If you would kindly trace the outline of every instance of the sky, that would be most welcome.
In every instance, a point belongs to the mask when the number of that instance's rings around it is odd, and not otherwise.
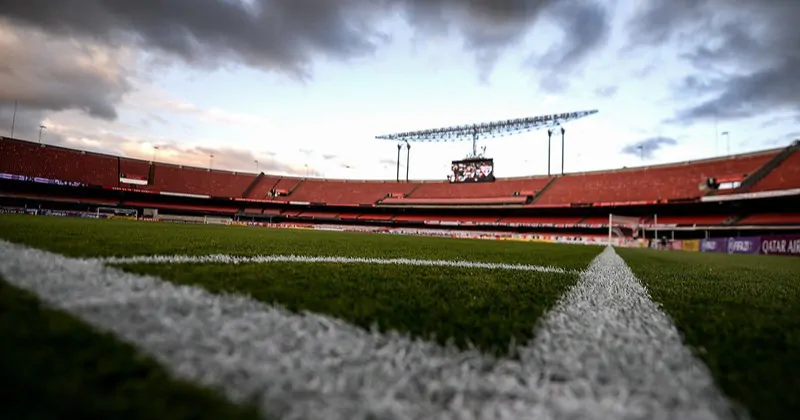
[[[683,161],[785,146],[800,136],[800,29],[800,1],[790,0],[168,0],[6,0],[0,3],[0,135],[21,138],[59,145],[138,158],[219,169],[329,178],[395,179],[397,143],[375,139],[376,135],[496,120],[595,109],[599,113],[565,125],[565,171],[569,173]],[[547,174],[547,133],[543,131],[479,141],[494,162],[497,177]],[[471,142],[411,144],[410,174],[411,179],[445,179],[452,161],[471,153]],[[561,173],[561,135],[553,135],[552,172]],[[405,176],[406,148],[401,155],[401,173]]]

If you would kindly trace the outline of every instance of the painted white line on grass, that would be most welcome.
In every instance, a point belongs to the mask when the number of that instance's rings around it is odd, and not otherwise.
[[[568,270],[560,267],[532,265],[448,260],[433,260],[398,258],[391,259],[335,256],[270,255],[241,256],[218,254],[210,255],[162,255],[100,258],[96,260],[107,264],[131,264],[136,263],[159,264],[208,264],[212,263],[225,264],[241,264],[287,262],[300,263],[372,264],[389,265],[401,265],[489,269],[506,270],[532,271],[541,272],[578,274],[580,270]]]
[[[604,419],[726,418],[729,413],[724,399],[715,389],[707,373],[682,345],[668,319],[656,309],[624,263],[609,249],[595,259],[580,281],[539,326],[540,334],[522,353],[520,360],[498,361],[474,351],[463,352],[395,334],[371,333],[328,317],[311,314],[295,314],[238,296],[211,294],[198,288],[173,285],[153,277],[130,274],[94,261],[77,260],[0,241],[0,274],[12,284],[35,293],[48,304],[72,313],[96,327],[113,332],[158,360],[177,377],[218,388],[234,401],[244,401],[254,397],[264,411],[285,419]]]
[[[609,246],[591,263],[579,281],[541,321],[533,343],[521,351],[522,364],[537,367],[553,380],[551,387],[577,396],[584,392],[588,398],[600,404],[607,418],[660,418],[693,419],[748,418],[746,411],[729,401],[716,386],[708,368],[684,346],[680,333],[670,319],[651,299],[648,292],[624,261]],[[594,413],[584,412],[578,417],[595,417]]]

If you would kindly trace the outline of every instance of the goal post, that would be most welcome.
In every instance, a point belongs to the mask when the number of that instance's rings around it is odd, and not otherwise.
[[[105,207],[97,207],[97,213],[98,217],[104,215],[108,218],[117,218],[138,219],[138,210],[129,208]]]
[[[613,246],[613,237],[621,237],[619,238],[629,237],[633,238],[638,237],[641,218],[639,217],[617,215],[609,212],[608,229],[608,245]]]

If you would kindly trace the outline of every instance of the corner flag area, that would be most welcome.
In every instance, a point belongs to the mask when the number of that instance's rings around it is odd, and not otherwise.
[[[762,255],[662,252],[644,249],[337,232],[62,218],[0,214],[0,382],[7,391],[1,418],[384,419],[785,419],[800,413],[800,259]]]

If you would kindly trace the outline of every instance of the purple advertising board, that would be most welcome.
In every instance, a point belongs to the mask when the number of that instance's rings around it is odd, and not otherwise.
[[[762,254],[791,255],[796,256],[800,256],[800,234],[796,234],[792,235],[777,235],[765,236],[761,238],[760,250]]]
[[[758,254],[760,251],[761,237],[731,237],[727,239],[727,254]]]
[[[727,252],[727,238],[710,238],[708,239],[702,239],[700,243],[700,252]]]

